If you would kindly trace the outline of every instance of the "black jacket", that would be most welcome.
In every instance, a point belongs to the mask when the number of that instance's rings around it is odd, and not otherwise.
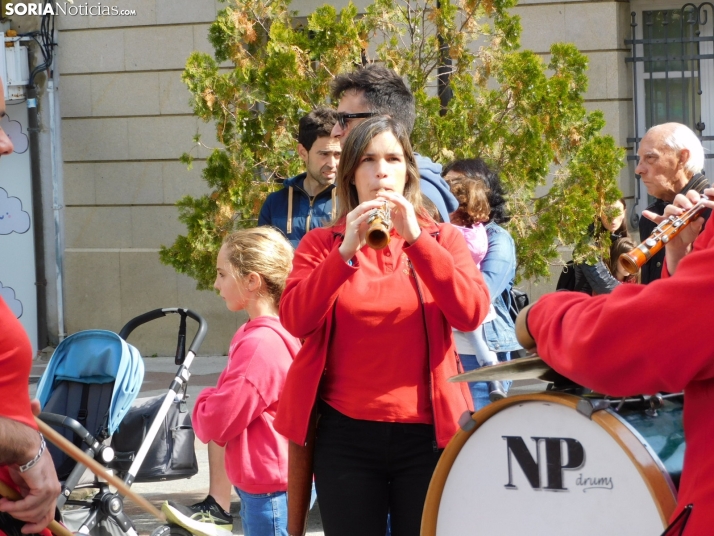
[[[641,268],[641,284],[647,284],[660,278],[665,255],[665,249],[663,248],[658,252]],[[694,190],[701,194],[709,185],[705,177],[700,174],[695,174],[680,193],[685,194],[690,190]],[[650,235],[657,225],[652,221],[643,216],[640,216],[639,225],[640,238],[643,242]],[[664,213],[665,207],[671,203],[657,198],[654,203],[647,207],[648,210],[660,215]],[[705,210],[702,215],[705,219],[705,224],[711,214],[711,210]]]
[[[621,283],[610,272],[608,268],[602,260],[592,265],[585,263],[574,263],[570,260],[563,269],[555,290],[569,290],[581,292],[588,294],[608,294]],[[612,244],[621,237],[619,234],[611,233],[610,237]],[[589,231],[592,235],[594,233],[592,224]]]

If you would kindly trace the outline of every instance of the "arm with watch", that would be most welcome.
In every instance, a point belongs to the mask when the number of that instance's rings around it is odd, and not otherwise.
[[[21,532],[28,534],[39,532],[53,520],[56,500],[60,492],[60,487],[52,460],[44,439],[38,431],[22,423],[0,416],[0,463],[22,496],[22,500],[12,501],[5,498],[0,499],[0,510],[19,520],[27,522]],[[39,413],[39,403],[37,409]]]
[[[31,343],[19,321],[4,300],[0,296],[0,481],[16,490],[23,497],[15,502],[0,497],[0,512],[5,512],[14,518],[26,523],[22,530],[24,534],[38,533],[53,520],[56,500],[60,492],[60,486],[50,454],[39,432],[33,415],[40,414],[39,401],[30,401],[28,386],[33,354]]]

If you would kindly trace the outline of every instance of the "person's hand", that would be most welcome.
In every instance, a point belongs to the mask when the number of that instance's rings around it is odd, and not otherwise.
[[[665,248],[665,254],[667,262],[667,267],[670,274],[674,274],[679,262],[690,250],[692,244],[700,234],[704,222],[704,218],[700,217],[693,221],[676,236],[668,241]],[[689,191],[686,195],[678,194],[670,205],[666,207],[663,215],[658,215],[649,211],[643,211],[644,216],[658,224],[665,220],[671,216],[678,217],[697,203],[700,199],[699,193],[695,191]],[[714,208],[714,188],[708,188],[703,192],[711,199],[703,201],[704,205],[708,208]]]
[[[520,345],[526,350],[530,352],[534,352],[536,348],[536,342],[531,335],[528,329],[527,322],[527,316],[528,310],[535,304],[530,304],[525,307],[518,313],[515,323],[515,331],[516,337]]]
[[[51,456],[47,448],[36,465],[21,474],[16,466],[8,466],[8,470],[12,479],[16,483],[23,498],[17,501],[11,501],[5,498],[0,499],[0,510],[9,514],[13,517],[26,523],[22,529],[22,533],[27,534],[38,533],[48,525],[54,518],[56,502],[61,490]],[[39,450],[39,434],[38,443],[33,455]]]
[[[402,195],[396,193],[391,191],[384,190],[377,193],[378,199],[385,199],[392,204],[391,213],[392,222],[396,231],[408,244],[412,244],[419,238],[421,231],[413,205]]]
[[[360,204],[346,215],[346,220],[345,235],[342,243],[339,248],[340,255],[346,263],[355,256],[357,251],[366,245],[366,232],[368,228],[367,221],[371,214],[376,209],[383,208],[384,204],[383,200],[374,199]]]

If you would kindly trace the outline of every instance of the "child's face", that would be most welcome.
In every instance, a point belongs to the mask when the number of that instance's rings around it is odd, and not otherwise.
[[[625,218],[625,208],[622,203],[619,199],[618,201],[611,205],[615,212],[611,219],[605,214],[602,215],[601,220],[603,225],[608,231],[613,232],[620,228]]]
[[[616,262],[616,273],[614,274],[617,280],[621,282],[625,281],[627,278],[631,276],[624,268],[618,259],[618,262]]]
[[[214,284],[214,288],[219,291],[221,297],[225,300],[227,308],[231,311],[239,311],[245,308],[248,292],[244,279],[239,277],[235,277],[229,260],[227,248],[224,244],[220,250],[217,259],[216,265],[217,275]]]

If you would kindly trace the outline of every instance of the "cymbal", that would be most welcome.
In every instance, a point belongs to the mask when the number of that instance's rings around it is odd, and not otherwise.
[[[520,358],[510,361],[484,367],[457,375],[447,380],[451,382],[474,381],[492,381],[536,379],[548,382],[556,382],[563,378],[557,373],[538,356]]]

